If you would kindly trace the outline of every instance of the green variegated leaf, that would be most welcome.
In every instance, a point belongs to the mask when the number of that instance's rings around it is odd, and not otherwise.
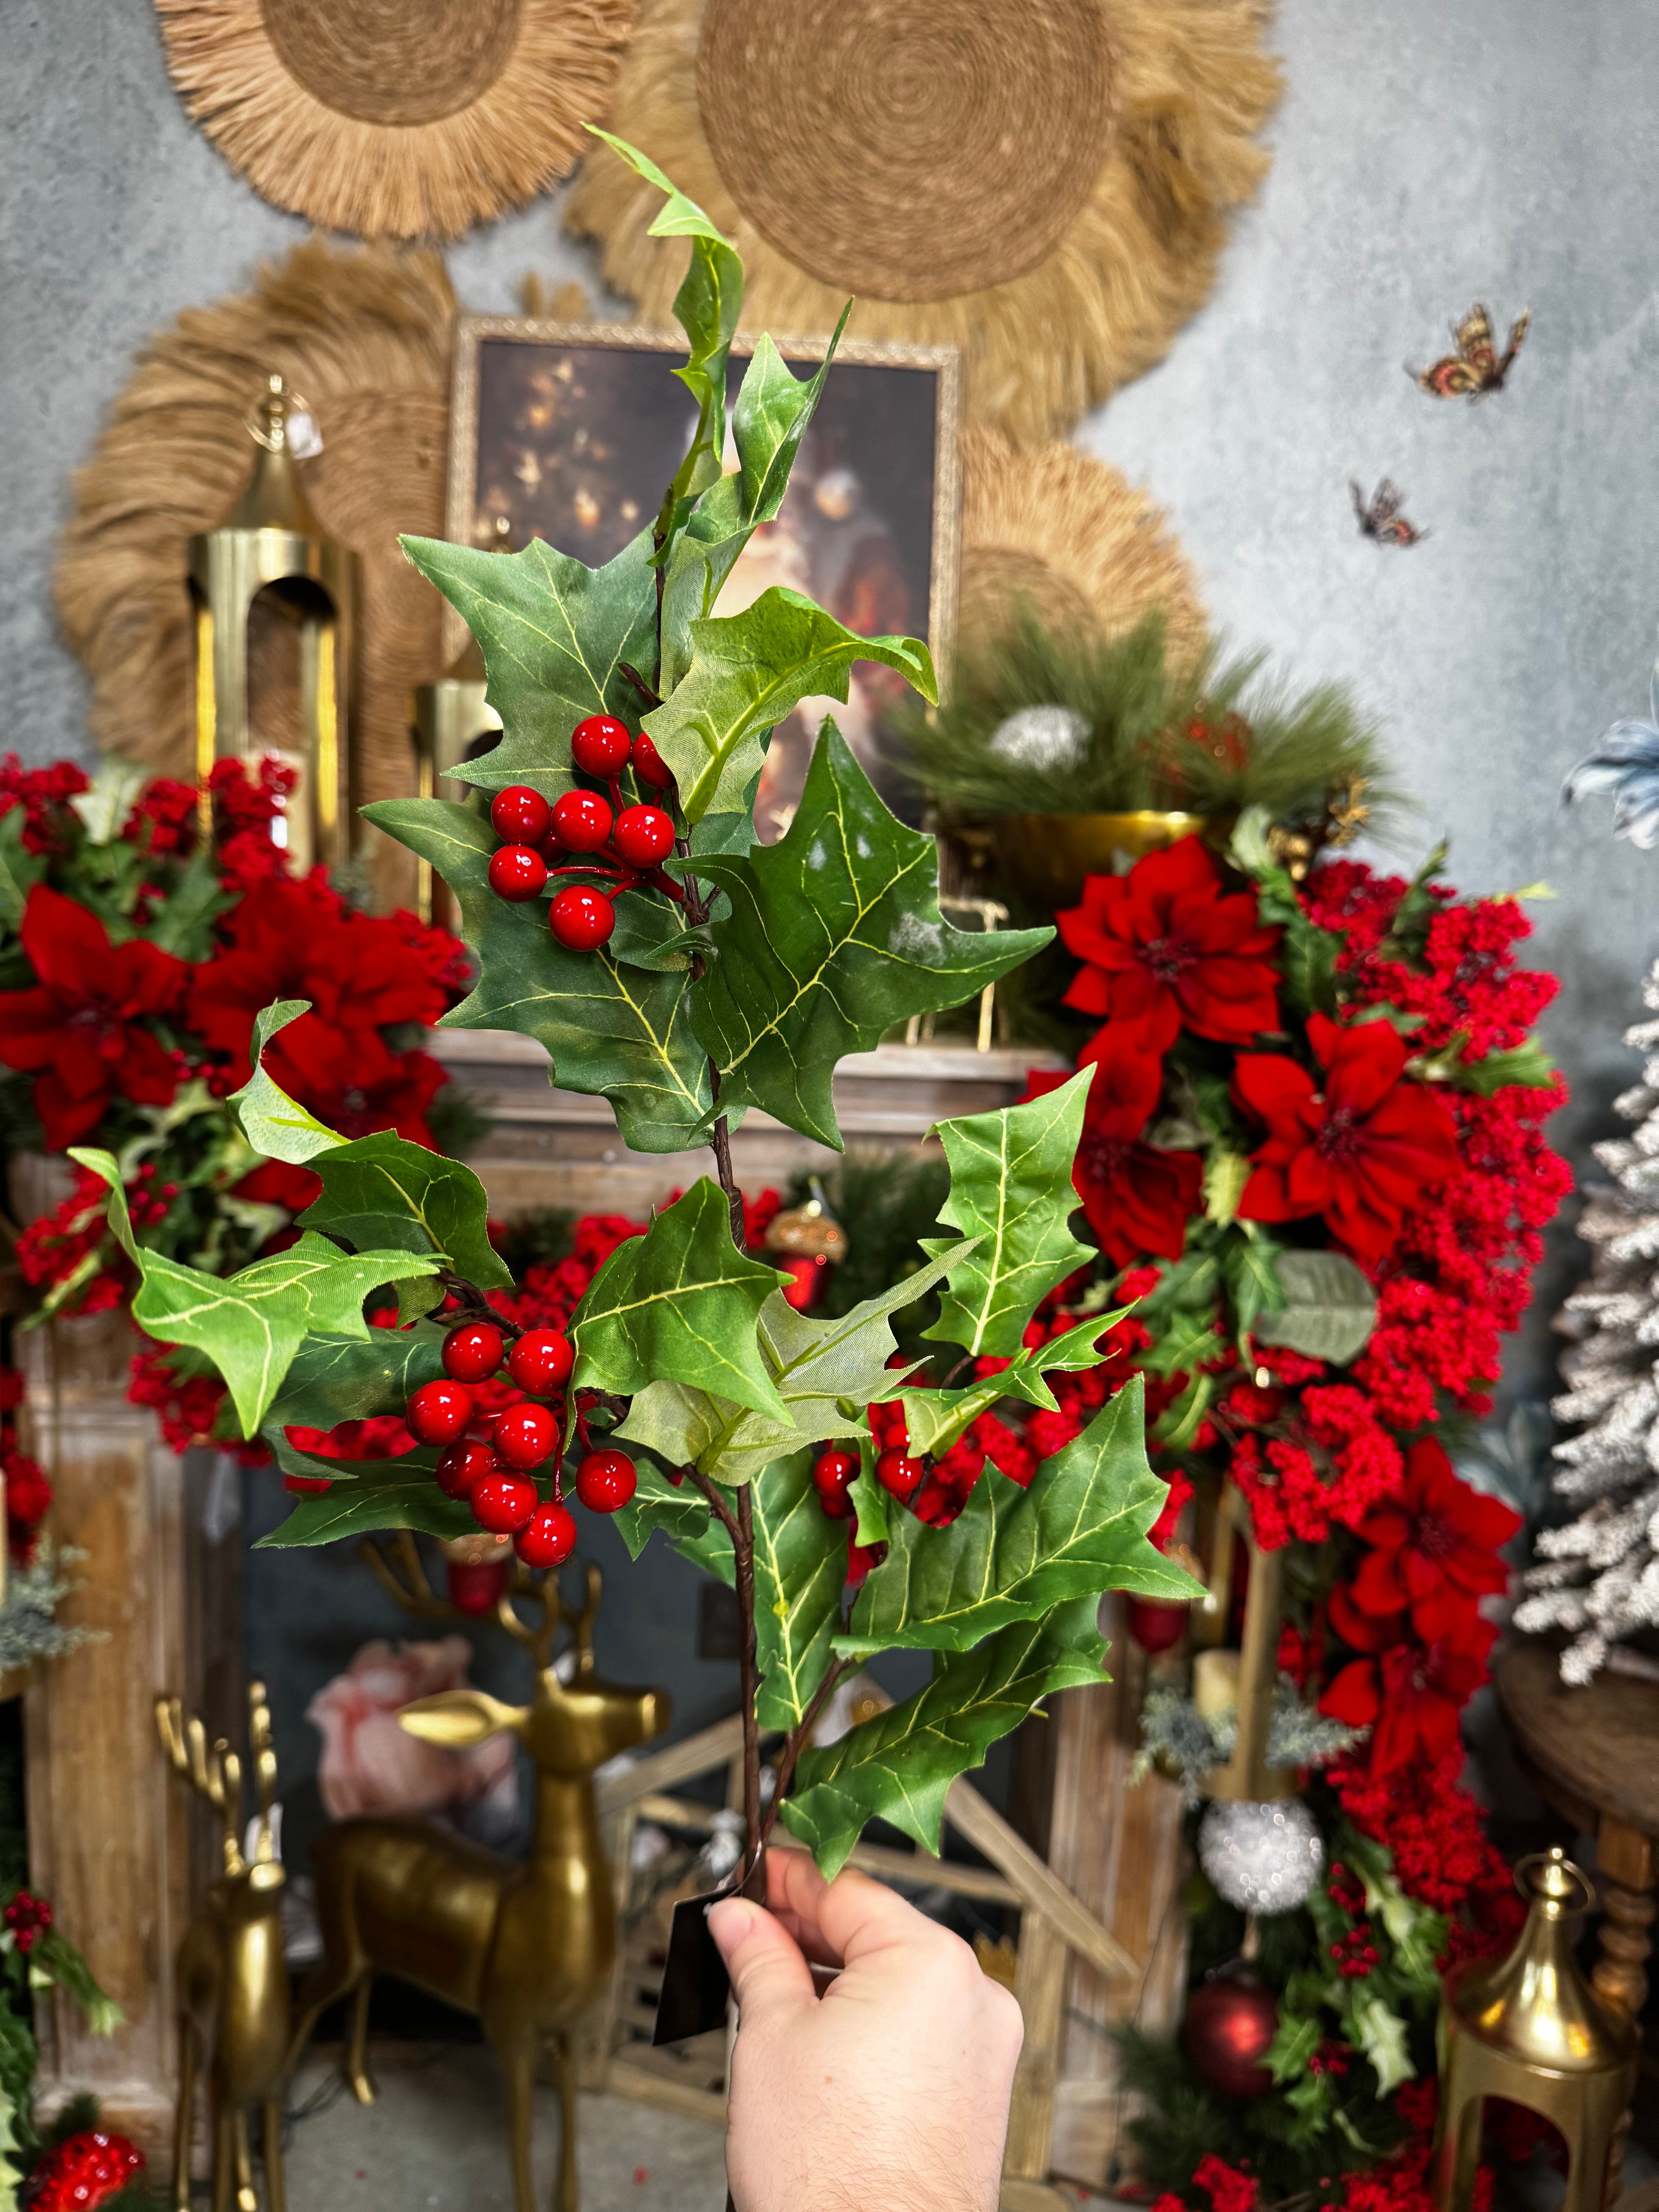
[[[1144,1446],[1144,1389],[1138,1376],[1103,1408],[1082,1435],[1041,1467],[1024,1490],[992,1468],[974,1486],[961,1516],[944,1529],[929,1529],[910,1515],[894,1516],[888,1559],[866,1583],[853,1611],[849,1633],[836,1647],[854,1654],[903,1645],[963,1651],[1016,1619],[1036,1619],[1062,1603],[1114,1589],[1176,1603],[1203,1595],[1201,1586],[1150,1545],[1146,1535],[1168,1498],[1168,1484],[1150,1471]]]
[[[855,660],[875,661],[896,669],[931,702],[937,697],[933,664],[926,644],[901,637],[860,638],[799,593],[775,586],[735,616],[693,622],[690,666],[664,704],[646,716],[644,726],[674,775],[685,818],[694,823],[706,812],[734,810],[763,765],[766,737],[805,696],[823,695],[846,701],[850,672]]]
[[[447,1540],[477,1534],[477,1525],[465,1502],[447,1498],[428,1474],[404,1472],[399,1461],[377,1462],[385,1478],[337,1481],[329,1491],[298,1497],[292,1512],[277,1528],[259,1540],[256,1548],[283,1548],[322,1545],[381,1530],[407,1529]],[[319,1471],[325,1462],[314,1462]]]
[[[447,1257],[456,1273],[481,1289],[511,1287],[513,1274],[490,1243],[487,1230],[488,1200],[483,1183],[465,1165],[387,1132],[380,1132],[318,1157],[313,1164],[324,1184],[322,1194],[299,1218],[301,1228],[322,1231],[356,1249],[390,1248]]]
[[[292,1361],[279,1392],[269,1408],[264,1431],[267,1443],[272,1443],[272,1432],[290,1425],[330,1430],[343,1422],[401,1412],[413,1389],[441,1374],[441,1346],[446,1330],[424,1322],[410,1330],[369,1329],[365,1337],[314,1333],[308,1334]]]
[[[1369,1281],[1352,1260],[1334,1250],[1286,1249],[1278,1253],[1277,1272],[1282,1298],[1278,1310],[1257,1314],[1249,1326],[1261,1343],[1283,1346],[1335,1365],[1345,1365],[1358,1357],[1370,1339],[1376,1321],[1376,1297]]]
[[[250,1053],[252,1072],[250,1081],[229,1098],[249,1144],[257,1153],[291,1164],[302,1164],[348,1142],[285,1093],[263,1068],[263,1053],[272,1037],[310,1009],[309,1000],[276,1001],[257,1014]]]
[[[811,1452],[805,1449],[775,1463],[756,1480],[752,1490],[757,1662],[762,1679],[757,1712],[762,1728],[791,1729],[799,1725],[831,1660],[830,1638],[839,1621],[847,1570],[847,1527],[825,1516],[811,1479]]]
[[[369,1291],[403,1277],[434,1272],[437,1262],[419,1261],[406,1252],[371,1251],[350,1257],[326,1239],[309,1233],[279,1255],[256,1261],[228,1279],[207,1275],[139,1246],[133,1237],[117,1164],[108,1152],[74,1147],[69,1155],[110,1184],[109,1224],[142,1276],[131,1310],[141,1328],[164,1343],[189,1345],[210,1357],[226,1382],[246,1437],[257,1432],[303,1339],[313,1331],[368,1337],[362,1306]]]
[[[649,533],[641,533],[604,567],[593,570],[537,538],[515,555],[405,536],[398,540],[407,556],[459,611],[483,651],[489,678],[487,697],[504,723],[504,738],[487,757],[459,770],[466,781],[489,791],[522,782],[552,799],[573,786],[568,737],[578,721],[599,712],[635,719],[643,700],[620,667],[625,661],[650,681],[655,665],[655,591]]]
[[[441,1026],[511,1029],[535,1038],[550,1055],[550,1079],[567,1089],[607,1097],[624,1141],[636,1152],[685,1151],[705,1140],[713,1102],[706,1058],[691,1031],[685,972],[676,969],[658,973],[620,963],[606,952],[570,952],[551,938],[540,902],[511,903],[488,889],[487,864],[497,841],[489,824],[465,807],[434,799],[380,801],[362,810],[365,817],[432,864],[459,902],[465,933],[480,959],[479,979],[466,1000],[443,1017]],[[623,912],[647,895],[630,892],[618,905]]]
[[[732,915],[714,928],[717,962],[693,995],[695,1031],[722,1073],[721,1107],[760,1106],[799,1132],[840,1148],[830,1085],[841,1054],[872,1047],[889,1026],[913,1013],[958,1005],[1048,943],[1050,929],[968,934],[946,925],[939,911],[935,840],[903,827],[885,807],[831,721],[820,732],[800,805],[783,839],[741,856],[708,854],[697,868],[731,896]]]
[[[1071,1176],[1094,1071],[1083,1068],[1059,1088],[1026,1103],[936,1125],[951,1171],[950,1194],[940,1212],[941,1224],[983,1237],[977,1254],[954,1271],[941,1297],[939,1316],[923,1334],[959,1344],[974,1356],[1012,1356],[1021,1350],[1024,1329],[1044,1296],[1093,1255],[1093,1249],[1073,1237],[1067,1224],[1079,1203]],[[947,1249],[947,1240],[923,1240],[923,1249],[934,1255]]]
[[[941,1279],[972,1245],[968,1243],[834,1321],[799,1315],[777,1291],[762,1306],[756,1333],[759,1352],[787,1412],[784,1419],[670,1381],[653,1381],[637,1394],[617,1436],[650,1447],[671,1464],[690,1464],[728,1484],[749,1480],[771,1462],[811,1443],[865,1434],[865,1407],[873,1396],[891,1396],[904,1376],[887,1365],[896,1348],[890,1318]]]
[[[651,1459],[636,1461],[637,1486],[633,1499],[612,1516],[632,1558],[638,1559],[653,1530],[659,1530],[683,1557],[731,1585],[736,1578],[730,1534],[710,1510],[707,1501],[689,1481],[676,1486]]]
[[[792,1832],[811,1848],[826,1877],[841,1870],[867,1821],[880,1817],[911,1836],[922,1849],[938,1853],[945,1796],[954,1778],[981,1763],[991,1743],[1012,1730],[1040,1699],[1060,1690],[1103,1680],[1104,1644],[1095,1624],[1096,1600],[1085,1598],[1060,1608],[1042,1622],[1017,1622],[968,1653],[943,1659],[928,1686],[904,1702],[860,1723],[829,1747],[805,1751],[781,1816]]]
[[[571,1325],[576,1354],[572,1388],[594,1387],[630,1397],[653,1382],[671,1381],[726,1397],[787,1425],[788,1416],[757,1346],[756,1326],[760,1309],[777,1290],[778,1271],[746,1257],[732,1243],[728,1201],[717,1185],[705,1176],[655,1219],[646,1236],[624,1241],[605,1263],[584,1297]]]

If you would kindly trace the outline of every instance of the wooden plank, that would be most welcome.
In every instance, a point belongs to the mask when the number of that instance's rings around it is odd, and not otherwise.
[[[1000,2212],[1077,2212],[1073,2200],[1060,2191],[1042,2181],[1005,2174],[1000,2185]]]
[[[1029,1905],[1069,1946],[1105,1977],[1139,1979],[1141,1969],[1134,1958],[1073,1894],[1024,1841],[964,1778],[952,1784],[945,1799],[945,1818],[998,1868]]]
[[[672,2081],[633,2062],[628,2056],[618,2054],[611,2063],[607,2087],[609,2093],[682,2118],[708,2122],[723,2128],[726,2121],[726,2100],[722,2095]]]
[[[1068,1948],[1060,1932],[1036,1912],[1028,1912],[1022,1922],[1015,1986],[1024,2023],[1024,2039],[1014,2086],[1004,2166],[1008,2175],[1040,2180],[1049,2168]]]
[[[727,1763],[735,1750],[741,1752],[743,1734],[741,1716],[735,1716],[638,1760],[603,1780],[596,1786],[596,1801],[601,1820],[648,1795],[672,1792],[676,1786]]]

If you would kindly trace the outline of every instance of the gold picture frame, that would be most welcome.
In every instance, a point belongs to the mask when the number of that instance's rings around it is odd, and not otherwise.
[[[612,556],[651,517],[684,448],[692,415],[689,393],[665,372],[685,357],[683,337],[657,327],[518,317],[468,316],[458,320],[453,373],[446,535],[459,544],[521,544],[536,534],[593,566]],[[925,635],[943,688],[955,638],[961,556],[963,374],[957,348],[847,341],[839,347],[782,515],[745,553],[722,596],[721,611],[734,611],[768,581],[793,581],[860,635]],[[878,726],[891,673],[859,663],[842,726],[873,774],[884,762]],[[811,702],[779,732],[757,818],[782,827]],[[774,342],[797,374],[823,361],[827,339],[783,336]],[[751,333],[733,340],[733,386],[757,341]],[[446,652],[459,652],[466,633],[452,614]]]

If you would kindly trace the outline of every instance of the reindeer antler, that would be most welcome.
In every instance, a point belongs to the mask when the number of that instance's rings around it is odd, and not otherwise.
[[[384,1589],[404,1610],[422,1617],[453,1621],[464,1618],[459,1608],[434,1592],[426,1573],[413,1534],[405,1529],[396,1533],[386,1547],[367,1539],[358,1546],[358,1559],[369,1568]]]
[[[496,1615],[500,1626],[530,1650],[538,1670],[549,1668],[562,1613],[556,1572],[536,1576],[515,1560],[507,1592],[497,1601]],[[532,1626],[519,1614],[514,1600],[521,1597],[541,1606],[543,1618],[539,1626]]]
[[[578,1677],[591,1674],[593,1664],[592,1644],[592,1631],[602,1595],[603,1579],[601,1571],[596,1564],[586,1563],[584,1566],[585,1583],[585,1602],[580,1613],[566,1613],[572,1632]]]
[[[222,1845],[226,1874],[237,1876],[245,1871],[239,1829],[241,1786],[241,1763],[225,1739],[216,1740],[210,1755],[204,1723],[195,1714],[185,1720],[181,1700],[174,1696],[157,1698],[155,1709],[161,1747],[175,1771],[222,1816],[223,1830]]]
[[[253,1855],[257,1861],[268,1862],[276,1858],[271,1819],[275,1801],[277,1772],[265,1686],[260,1680],[251,1681],[248,1690],[250,1736],[259,1809],[258,1837]]]

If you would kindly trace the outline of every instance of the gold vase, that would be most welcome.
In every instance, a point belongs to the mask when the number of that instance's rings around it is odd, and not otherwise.
[[[1231,817],[1150,809],[1121,812],[1016,815],[1004,818],[995,831],[996,850],[1012,885],[1033,909],[1051,913],[1079,903],[1085,876],[1119,873],[1143,856],[1195,834],[1218,840]]]

